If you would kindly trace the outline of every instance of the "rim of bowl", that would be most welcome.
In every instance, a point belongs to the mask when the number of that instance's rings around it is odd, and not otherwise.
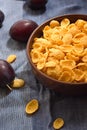
[[[46,21],[41,24],[33,31],[28,40],[27,43],[26,49],[27,57],[31,65],[34,69],[38,71],[38,74],[39,72],[42,76],[46,77],[46,78],[58,83],[69,85],[82,85],[80,84],[84,85],[87,84],[87,82],[81,82],[77,83],[69,82],[60,81],[49,76],[44,73],[38,69],[37,68],[34,63],[33,63],[30,55],[29,50],[31,50],[30,45],[31,40],[32,42],[32,38],[36,38],[32,36],[34,36],[35,33],[36,35],[36,31],[37,32],[39,28],[46,26],[47,23],[47,26],[49,22],[54,19],[61,19],[60,22],[63,18],[67,17],[65,18],[70,17],[75,17],[75,19],[80,19],[80,17],[83,17],[81,19],[85,19],[86,16],[87,18],[87,15],[85,14],[65,14],[63,15],[55,16],[51,18],[46,20]],[[42,31],[41,29],[40,31]]]

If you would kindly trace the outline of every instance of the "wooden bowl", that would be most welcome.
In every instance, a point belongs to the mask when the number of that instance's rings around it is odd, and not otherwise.
[[[42,83],[43,86],[53,90],[54,91],[64,95],[78,96],[79,95],[86,95],[87,93],[87,83],[70,83],[59,81],[48,76],[42,72],[37,69],[35,65],[32,61],[31,59],[30,52],[32,48],[32,44],[35,37],[39,37],[42,36],[43,33],[42,32],[43,28],[47,25],[48,25],[50,21],[54,19],[59,21],[59,23],[62,19],[67,18],[71,21],[71,23],[76,21],[78,19],[82,19],[87,21],[87,15],[79,14],[73,14],[69,15],[65,15],[56,17],[54,17],[46,21],[38,27],[35,30],[31,35],[27,43],[26,51],[27,53],[27,57],[29,62],[36,77],[40,83]]]

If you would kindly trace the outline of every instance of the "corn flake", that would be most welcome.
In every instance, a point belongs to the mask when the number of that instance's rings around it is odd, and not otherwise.
[[[74,60],[75,62],[79,61],[79,57],[75,55],[70,52],[66,54],[66,58],[70,60]]]
[[[78,81],[83,81],[84,79],[85,74],[82,70],[74,68],[76,69],[73,70],[75,74],[75,80]]]
[[[63,45],[61,46],[60,47],[60,51],[61,49],[64,53],[68,52],[71,52],[73,50],[73,46],[71,45]]]
[[[16,55],[12,54],[8,56],[7,59],[8,64],[9,63],[13,63],[16,59]]]
[[[38,100],[34,99],[33,99],[30,101],[29,102],[26,106],[25,110],[27,114],[32,114],[36,112],[39,108],[39,104]]]
[[[61,74],[58,79],[58,80],[68,82],[72,82],[74,80],[75,76],[74,71],[72,69],[65,67],[64,69],[63,67]]]
[[[61,60],[60,62],[60,66],[62,66],[62,68],[67,68],[65,67],[73,69],[74,68],[76,64],[74,60]]]
[[[52,20],[50,23],[50,27],[53,28],[57,26],[59,26],[59,22],[56,20]]]
[[[72,34],[71,33],[67,33],[63,36],[62,40],[64,44],[69,45],[72,43]]]
[[[59,60],[64,58],[65,55],[64,54],[60,49],[51,48],[50,50],[49,48],[49,56],[52,57],[53,57]]]
[[[65,18],[61,21],[60,25],[61,23],[61,27],[66,27],[70,24],[70,20],[66,18]]]
[[[11,87],[14,88],[19,88],[24,87],[25,83],[26,82],[22,79],[14,79],[12,83],[11,82]]]
[[[47,68],[46,73],[47,75],[53,78],[58,79],[62,71],[62,68],[58,65],[55,66],[57,67],[51,67]]]
[[[83,63],[78,63],[76,66],[76,68],[81,69],[79,70],[86,71],[87,69],[87,63],[85,63],[81,62]]]
[[[62,128],[64,124],[64,120],[61,118],[57,118],[53,123],[53,128],[58,130],[58,129]]]
[[[86,22],[86,21],[82,19],[78,19],[75,23],[76,26],[82,31],[83,28]]]
[[[87,55],[86,55],[82,57],[82,61],[87,63]]]
[[[38,63],[39,59],[42,57],[42,53],[41,53],[35,49],[35,51],[33,50],[31,51],[32,59],[33,63]]]

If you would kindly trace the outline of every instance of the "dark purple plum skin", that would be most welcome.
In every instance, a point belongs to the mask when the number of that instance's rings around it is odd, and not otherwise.
[[[20,20],[16,22],[11,26],[11,27],[9,31],[10,36],[15,40],[21,42],[27,42],[28,39],[31,34],[37,27],[38,26],[37,23],[31,20]]]
[[[8,83],[8,85],[13,81],[15,77],[15,73],[13,68],[12,67],[7,61],[0,59],[0,86],[6,86]]]
[[[5,17],[4,13],[0,10],[0,27],[1,27]]]
[[[36,10],[44,8],[48,0],[29,0],[28,5],[31,9],[35,9]]]

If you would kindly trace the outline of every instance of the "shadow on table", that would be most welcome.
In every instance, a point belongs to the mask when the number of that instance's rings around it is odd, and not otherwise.
[[[8,95],[11,91],[8,87],[0,87],[0,99]]]
[[[10,38],[7,43],[7,48],[12,49],[10,50],[15,50],[13,49],[21,51],[22,50],[26,49],[26,47],[27,43],[21,43],[14,40]]]
[[[65,126],[68,130],[71,127],[75,126],[75,130],[78,128],[80,128],[80,126],[82,127],[84,123],[87,126],[86,124],[87,120],[87,96],[76,96],[78,97],[74,96],[76,97],[70,96],[65,96],[57,94],[58,93],[51,92],[50,107],[51,115],[53,120],[54,120],[59,117],[63,118],[66,124],[65,125],[67,126]]]
[[[43,14],[46,10],[46,7],[45,7],[41,9],[36,10],[32,9],[29,7],[27,2],[25,2],[23,6],[23,8],[28,14],[35,15]]]

